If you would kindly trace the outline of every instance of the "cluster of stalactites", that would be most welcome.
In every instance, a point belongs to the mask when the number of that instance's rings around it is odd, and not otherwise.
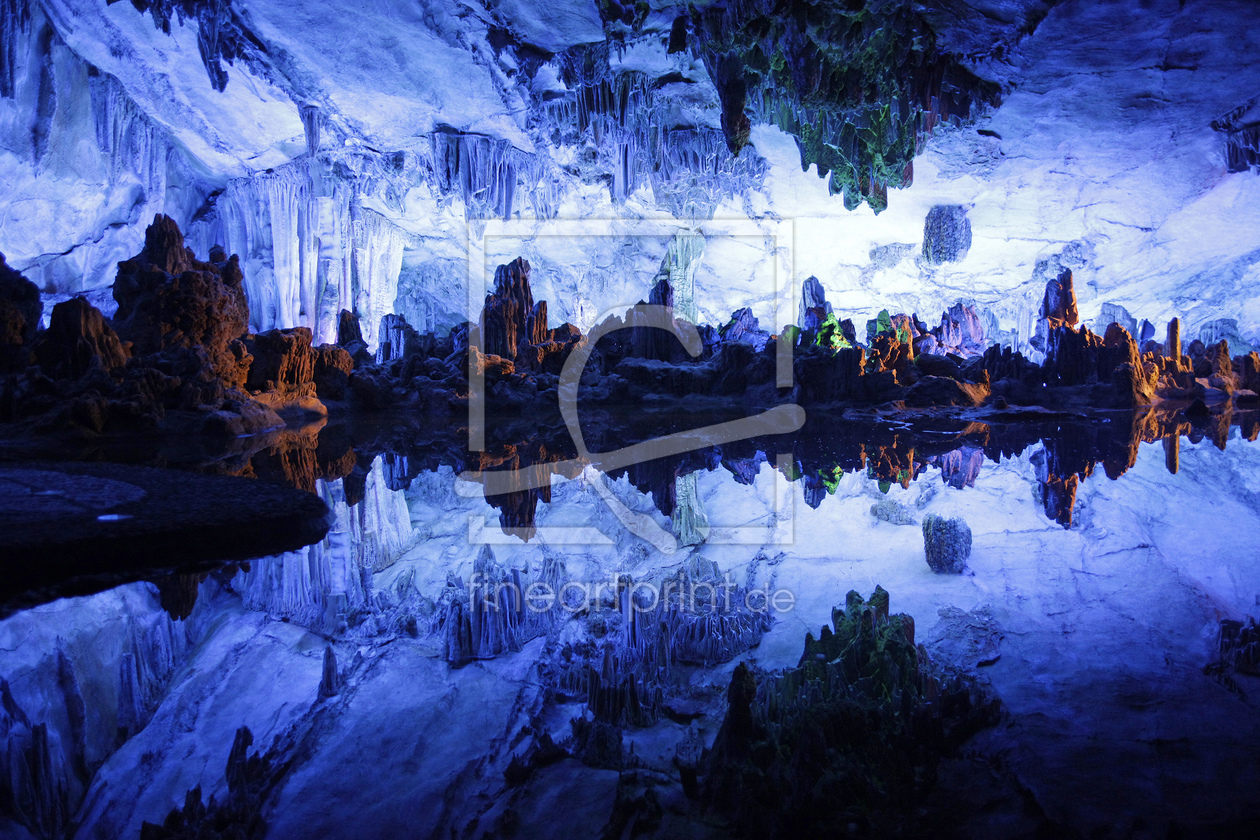
[[[230,253],[246,255],[243,264],[253,332],[304,325],[311,328],[318,344],[335,340],[338,314],[343,309],[354,311],[364,319],[364,338],[374,348],[381,319],[394,305],[404,249],[411,239],[397,226],[360,203],[361,184],[329,172],[318,160],[304,159],[269,172],[233,180],[189,228],[189,239],[199,251],[218,244]]]
[[[548,101],[542,107],[543,120],[558,131],[560,141],[574,143],[589,142],[607,158],[599,161],[610,170],[609,190],[614,202],[621,203],[641,188],[650,188],[656,202],[680,218],[709,219],[719,203],[764,180],[766,162],[752,149],[733,155],[720,129],[707,126],[674,126],[658,92],[665,81],[635,71],[612,71],[606,44],[570,50],[561,57],[563,78],[570,91],[564,96]]]
[[[938,48],[928,23],[907,3],[877,5],[830,2],[776,2],[772,0],[749,0],[709,7],[692,15],[697,46],[718,88],[722,106],[722,124],[731,149],[737,151],[748,143],[752,120],[775,125],[797,138],[803,169],[815,163],[834,194],[842,194],[849,210],[866,201],[877,213],[886,207],[888,187],[908,187],[913,177],[912,160],[937,124],[970,118],[977,104],[996,101],[996,87],[967,71],[955,57]]]
[[[1230,111],[1211,123],[1212,129],[1226,133],[1226,159],[1228,171],[1232,173],[1246,171],[1252,167],[1260,168],[1260,97],[1256,97]]]

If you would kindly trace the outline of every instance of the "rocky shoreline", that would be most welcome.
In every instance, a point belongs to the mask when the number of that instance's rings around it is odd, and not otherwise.
[[[47,329],[38,330],[38,289],[5,266],[0,424],[7,439],[57,433],[79,436],[162,433],[236,438],[332,414],[406,409],[459,426],[479,399],[493,415],[557,419],[561,387],[576,387],[575,400],[589,409],[648,404],[702,411],[795,404],[807,409],[862,410],[924,415],[949,409],[988,409],[1018,420],[1017,407],[1079,412],[1158,407],[1165,413],[1204,418],[1260,408],[1260,357],[1255,352],[1230,358],[1228,343],[1182,345],[1178,320],[1169,323],[1165,342],[1139,341],[1117,322],[1100,336],[1080,325],[1069,270],[1048,282],[1035,341],[1046,349],[1040,365],[1002,345],[987,345],[976,312],[961,303],[942,314],[940,326],[930,328],[916,315],[882,313],[867,323],[862,342],[851,319],[838,319],[815,277],[804,282],[799,321],[771,335],[745,307],[719,328],[692,325],[677,317],[667,276],[660,279],[646,301],[587,336],[571,324],[548,328],[546,302],[532,299],[529,263],[521,259],[500,267],[478,323],[461,324],[443,336],[415,331],[400,314],[383,318],[377,352],[370,352],[353,313],[342,311],[337,344],[314,346],[310,329],[297,327],[252,334],[238,260],[212,248],[208,261],[196,260],[172,219],[160,215],[148,230],[144,251],[122,264],[112,292],[119,309],[111,320],[81,297],[55,305]],[[779,388],[781,353],[790,354],[791,385]],[[582,346],[586,364],[565,374],[570,353]],[[673,319],[657,324],[659,310]]]

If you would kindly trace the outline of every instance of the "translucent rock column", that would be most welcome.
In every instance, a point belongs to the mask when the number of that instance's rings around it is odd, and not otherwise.
[[[673,291],[675,317],[695,323],[698,317],[695,292],[695,272],[705,247],[705,239],[697,230],[685,229],[678,233],[670,243],[656,280],[667,279]],[[673,530],[682,545],[696,545],[704,542],[709,533],[709,521],[699,498],[696,472],[675,479],[676,504],[672,516]]]
[[[693,324],[698,320],[694,283],[696,269],[705,247],[705,237],[698,231],[690,229],[682,229],[671,241],[654,282],[666,279],[673,291],[675,317],[685,319]]]
[[[1178,318],[1172,318],[1168,324],[1164,352],[1166,356],[1176,361],[1180,361],[1181,351],[1180,328],[1180,323]]]
[[[696,472],[675,478],[676,505],[672,516],[673,530],[681,545],[685,546],[702,544],[707,538],[710,530],[709,520],[699,497]]]

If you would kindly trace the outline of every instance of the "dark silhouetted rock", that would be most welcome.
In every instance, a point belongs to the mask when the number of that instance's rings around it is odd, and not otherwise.
[[[909,388],[904,397],[906,405],[921,407],[940,405],[968,406],[973,407],[981,405],[991,392],[987,383],[969,383],[950,378],[937,376],[925,376]]]
[[[1238,365],[1240,387],[1260,393],[1260,353],[1253,351],[1245,356],[1240,357]]]
[[[1204,357],[1210,367],[1210,375],[1226,377],[1232,377],[1233,369],[1227,341],[1221,339],[1218,343],[1206,346]]]
[[[914,618],[903,614],[890,615],[888,593],[878,586],[868,601],[851,591],[843,608],[833,608],[831,624],[807,635],[798,668],[769,674],[742,663],[735,669],[727,694],[728,711],[704,762],[702,801],[726,814],[743,836],[763,838],[836,837],[869,833],[852,829],[868,814],[912,814],[921,798],[919,779],[934,778],[941,757],[983,727],[998,721],[998,701],[986,698],[973,679],[949,679],[915,640]],[[909,823],[880,822],[890,836],[926,836],[933,832],[901,827]],[[872,754],[881,757],[877,766],[868,759]]]
[[[685,15],[679,15],[673,22],[667,47],[667,54],[673,54],[685,51],[687,48],[688,34],[688,17]]]
[[[158,215],[147,230],[145,246],[137,256],[120,264],[112,295],[119,305],[113,322],[121,338],[132,342],[134,355],[146,355],[174,348],[203,347],[215,374],[226,383],[239,384],[245,380],[238,352],[233,351],[231,344],[246,333],[249,322],[249,311],[242,284],[243,276],[236,256],[224,259],[222,249],[214,251],[221,261],[200,262],[185,245],[177,224],[167,216]]]
[[[745,307],[737,311],[732,315],[732,319],[718,332],[722,341],[739,341],[751,344],[755,351],[760,352],[769,340],[769,334],[765,331],[760,329],[759,321],[753,314],[750,308]]]
[[[109,326],[100,312],[83,298],[77,297],[57,304],[53,309],[49,329],[40,334],[34,349],[36,361],[47,375],[57,378],[77,379],[94,369],[109,371],[126,365],[128,355],[116,333]]]
[[[190,616],[197,602],[200,584],[206,577],[206,573],[173,573],[165,575],[155,576],[152,580],[159,592],[159,602],[165,612],[175,621],[182,621]]]
[[[1255,391],[1247,389],[1239,389],[1232,394],[1234,405],[1241,409],[1253,410],[1260,407],[1260,395]]]
[[[352,343],[363,341],[359,320],[358,316],[347,310],[342,310],[339,314],[337,340],[338,345],[348,348]]]
[[[1155,382],[1153,378],[1147,375],[1140,364],[1125,363],[1120,365],[1113,371],[1112,382],[1115,387],[1117,398],[1121,407],[1150,405],[1155,395]]]
[[[721,125],[729,148],[732,154],[739,155],[742,149],[750,142],[751,122],[745,110],[747,99],[747,85],[742,64],[736,55],[728,55],[720,61],[714,78],[721,106]]]
[[[335,345],[321,345],[316,350],[316,358],[314,370],[314,380],[317,396],[322,400],[345,400],[350,375],[354,367],[354,360],[345,348]]]
[[[347,351],[357,365],[371,364],[374,360],[362,335],[358,316],[347,310],[342,310],[339,315],[337,339],[336,344]]]
[[[361,406],[370,410],[381,410],[397,403],[399,397],[395,392],[394,385],[384,373],[378,370],[360,369],[354,371],[349,378],[349,388]]]
[[[1106,337],[1100,338],[1084,327],[1076,330],[1066,326],[1052,326],[1047,341],[1047,356],[1043,368],[1045,383],[1052,386],[1074,386],[1115,383],[1118,389],[1109,399],[1129,406],[1149,403],[1154,390],[1156,370],[1146,371],[1132,338],[1119,324],[1112,324],[1108,329]],[[1129,365],[1129,370],[1118,373],[1119,368]]]
[[[866,357],[862,347],[847,348],[834,352],[811,346],[802,349],[794,355],[794,378],[802,400],[807,403],[822,403],[861,398],[864,394],[863,373]]]
[[[962,374],[958,363],[946,356],[927,353],[921,353],[914,359],[914,363],[928,376],[933,376],[960,379]]]
[[[937,205],[930,209],[925,220],[923,244],[923,254],[926,261],[931,264],[939,264],[962,260],[969,251],[972,240],[972,233],[966,207],[961,205]]]
[[[318,698],[323,699],[335,696],[340,692],[340,681],[335,654],[331,646],[326,646],[323,661],[322,674],[318,692]]]
[[[964,520],[957,518],[946,519],[934,514],[929,514],[923,521],[922,529],[927,562],[934,572],[958,574],[963,572],[971,552],[972,542],[971,530]]]
[[[37,330],[42,313],[42,303],[38,287],[18,272],[8,266],[2,253],[0,256],[0,375],[26,367],[29,348]]]
[[[534,301],[529,281],[530,264],[521,257],[508,264],[498,266],[495,273],[495,284],[493,293],[487,295],[479,321],[482,353],[515,361],[518,345],[531,343],[527,329],[529,320],[534,313]]]

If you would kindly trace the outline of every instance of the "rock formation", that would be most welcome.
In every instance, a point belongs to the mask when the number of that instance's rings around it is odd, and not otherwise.
[[[970,555],[972,546],[972,536],[970,528],[962,518],[946,519],[934,514],[930,514],[923,520],[922,529],[927,563],[935,573],[961,574],[966,568],[966,562]]]
[[[871,506],[870,512],[877,519],[895,525],[914,525],[919,524],[908,508],[889,499],[883,499]]]
[[[967,208],[959,205],[937,205],[930,209],[924,222],[923,247],[923,257],[929,264],[937,265],[949,262],[956,262],[964,259],[971,246],[972,234],[970,221],[967,217]]]
[[[1040,314],[1041,318],[1046,319],[1051,327],[1073,327],[1078,323],[1079,315],[1071,270],[1065,268],[1047,283]]]
[[[53,308],[49,328],[42,332],[34,348],[34,358],[45,374],[54,378],[77,380],[93,370],[106,374],[125,366],[130,354],[98,310],[80,296],[58,304]]]
[[[824,626],[818,638],[808,633],[798,667],[779,676],[762,673],[742,664],[734,672],[727,692],[728,710],[703,767],[702,798],[751,835],[769,837],[832,836],[844,832],[888,836],[917,834],[915,807],[931,791],[941,759],[971,734],[997,721],[998,701],[987,698],[975,682],[939,672],[922,646],[915,643],[914,619],[904,614],[890,615],[888,593],[878,586],[868,601],[851,591],[844,607],[832,609],[832,627]]]
[[[121,263],[112,294],[119,307],[113,321],[122,339],[131,342],[136,355],[146,355],[168,350],[201,347],[210,361],[213,374],[232,387],[243,383],[246,369],[239,340],[248,330],[249,311],[242,283],[244,279],[236,256],[229,258],[221,251],[212,251],[208,262],[199,261],[185,245],[183,236],[174,220],[160,214],[146,231],[145,246],[135,258]]]
[[[4,255],[0,253],[0,375],[24,368],[28,363],[29,347],[39,326],[42,308],[38,287],[6,264]]]

